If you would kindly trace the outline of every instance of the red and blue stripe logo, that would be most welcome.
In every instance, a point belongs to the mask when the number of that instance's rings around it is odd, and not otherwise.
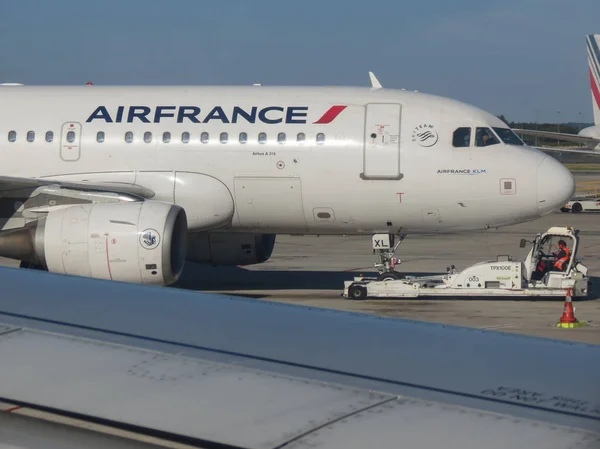
[[[313,122],[313,124],[328,124],[335,120],[340,113],[348,107],[344,105],[336,105],[329,108],[317,121]]]
[[[598,109],[600,109],[600,50],[597,39],[600,35],[590,35],[586,36],[589,64],[590,83],[593,97]]]
[[[334,121],[337,117],[337,116],[341,114],[343,110],[349,106],[335,105],[337,106],[332,106],[322,115],[320,119],[312,123],[315,125],[326,125]]]

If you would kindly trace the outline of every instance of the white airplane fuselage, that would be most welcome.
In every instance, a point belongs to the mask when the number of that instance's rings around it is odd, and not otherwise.
[[[0,176],[136,184],[154,191],[154,200],[182,204],[187,212],[189,230],[202,230],[203,221],[194,219],[208,209],[223,213],[222,229],[232,232],[327,234],[367,234],[383,232],[411,232],[461,231],[503,226],[531,220],[557,209],[573,195],[573,177],[560,163],[527,146],[500,143],[489,146],[475,146],[475,128],[507,128],[505,124],[493,115],[458,101],[419,93],[384,89],[350,88],[240,87],[50,87],[0,86]],[[453,147],[453,133],[460,127],[471,128],[471,146]],[[233,202],[233,212],[221,211],[218,204]],[[179,200],[175,192],[179,184],[185,193]],[[247,142],[240,143],[240,133],[247,133]],[[259,143],[260,133],[265,133],[266,143]],[[298,133],[303,133],[306,139],[298,141]]]
[[[600,140],[600,125],[595,125],[593,126],[592,126],[581,129],[578,135],[584,137]],[[596,145],[595,149],[600,149],[600,144],[599,144],[597,145]]]

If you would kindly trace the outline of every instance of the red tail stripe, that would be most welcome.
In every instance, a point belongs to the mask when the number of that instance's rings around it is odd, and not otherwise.
[[[326,111],[320,119],[313,123],[316,124],[328,124],[332,122],[347,106],[343,105],[335,105],[337,106],[333,106],[328,110]]]
[[[598,108],[600,109],[600,90],[598,86],[595,81],[591,68],[590,69],[589,71],[590,75],[590,79],[591,89]]]

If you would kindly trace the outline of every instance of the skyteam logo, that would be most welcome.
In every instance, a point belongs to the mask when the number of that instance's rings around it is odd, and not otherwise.
[[[263,107],[253,106],[247,107],[235,106],[229,109],[218,106],[214,106],[205,113],[199,106],[141,106],[119,106],[112,108],[105,106],[98,106],[90,115],[85,122],[89,123],[99,121],[107,123],[160,123],[164,121],[174,121],[178,123],[205,123],[218,122],[226,124],[233,123],[296,124],[306,124],[309,108],[308,106],[269,106]],[[338,116],[347,106],[343,105],[333,105],[313,124],[328,124],[335,120]]]
[[[152,229],[146,229],[141,233],[139,238],[140,244],[144,249],[151,250],[155,249],[159,245],[160,241],[160,235],[156,230]]]
[[[430,147],[436,144],[438,140],[438,134],[433,125],[429,124],[422,124],[417,126],[413,129],[412,136],[412,141],[417,143],[421,146],[426,147]]]

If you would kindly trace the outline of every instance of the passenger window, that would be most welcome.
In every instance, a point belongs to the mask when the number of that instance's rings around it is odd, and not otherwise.
[[[317,144],[322,145],[325,141],[325,137],[324,133],[318,133],[316,137],[316,140]]]
[[[171,139],[171,133],[169,132],[164,132],[162,138],[163,143],[170,143]]]
[[[303,132],[297,134],[297,142],[304,142],[306,138],[305,133],[301,133]]]
[[[133,133],[130,131],[129,131],[125,133],[125,142],[128,143],[132,143],[133,139]]]
[[[277,139],[278,143],[280,144],[284,144],[286,141],[286,134],[284,133],[279,133]]]
[[[181,139],[182,143],[186,144],[189,143],[190,139],[190,133],[188,132],[183,132],[182,135]]]
[[[75,132],[73,131],[69,131],[67,134],[67,142],[72,143],[75,141]]]
[[[500,143],[493,133],[489,128],[478,127],[476,130],[476,146],[480,147],[489,146]]]
[[[152,133],[150,132],[145,132],[144,135],[144,142],[147,143],[151,143],[152,141]]]
[[[16,131],[13,130],[8,133],[8,141],[11,142],[15,142],[16,140],[16,135],[17,137]]]
[[[96,139],[98,143],[103,143],[105,140],[105,133],[102,131],[98,131],[97,134]]]
[[[220,135],[220,143],[224,144],[228,142],[228,133],[226,132],[222,132]]]
[[[207,132],[203,132],[201,135],[201,141],[204,145],[205,144],[209,142],[209,133]]]
[[[460,127],[455,130],[453,136],[453,147],[470,147],[471,131],[471,127]]]
[[[34,142],[35,138],[35,132],[33,131],[28,131],[27,134],[27,141],[31,143],[32,142]]]
[[[242,145],[243,144],[247,143],[248,138],[247,133],[243,132],[239,134],[239,141]]]
[[[262,132],[258,134],[258,140],[259,144],[265,144],[267,140],[267,136],[266,133]]]
[[[50,143],[53,142],[53,132],[51,131],[47,131],[45,135],[45,138],[46,142]]]

